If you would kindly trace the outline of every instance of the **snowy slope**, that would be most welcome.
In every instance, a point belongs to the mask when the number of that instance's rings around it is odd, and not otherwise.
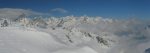
[[[53,52],[55,53],[59,53],[61,52],[56,50],[60,50],[62,48],[64,48],[67,47],[62,44],[56,41],[55,40],[51,35],[44,32],[40,32],[34,29],[29,28],[27,29],[22,28],[10,27],[3,27],[5,28],[0,28],[0,53],[49,53]],[[90,52],[95,53],[97,52],[92,49],[88,47],[89,48],[81,48],[81,50],[79,49],[75,49],[71,51],[65,50],[67,51],[63,51],[66,53],[67,52],[72,53],[70,52],[75,53],[75,52],[78,53],[85,53]],[[58,51],[56,52],[54,51]]]
[[[54,52],[55,53],[98,53],[92,49],[88,47],[82,47],[84,48],[75,49],[77,50],[71,49],[63,50],[65,49],[61,50]]]
[[[18,28],[1,28],[0,33],[0,53],[44,53],[42,52],[46,53],[50,52],[48,51],[53,49],[50,48],[56,49],[58,48],[54,46],[62,46],[62,45],[54,40],[51,36],[52,35],[46,34],[48,33],[41,32],[34,30],[29,30],[23,29],[25,30],[21,30]]]

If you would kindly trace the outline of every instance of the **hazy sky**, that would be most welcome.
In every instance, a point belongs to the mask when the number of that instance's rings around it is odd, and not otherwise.
[[[0,0],[0,8],[17,8],[26,9],[30,9],[34,11],[46,13],[49,13],[54,16],[62,16],[71,15],[80,16],[85,15],[90,16],[94,16],[111,17],[122,18],[131,17],[148,18],[150,18],[150,0]]]

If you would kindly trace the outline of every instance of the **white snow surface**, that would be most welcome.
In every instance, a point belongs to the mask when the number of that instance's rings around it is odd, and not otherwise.
[[[14,28],[10,27],[12,28],[1,28],[0,33],[0,53],[49,53],[49,51],[53,49],[50,48],[57,49],[57,47],[55,46],[61,47],[62,45],[56,41],[54,40],[52,36],[46,33],[37,31],[35,30],[29,30],[25,29],[23,30],[22,28],[22,30],[18,28]]]
[[[28,28],[28,29],[13,27],[3,27],[5,28],[0,28],[0,53],[53,53],[51,52],[58,53],[97,53],[96,51],[87,46],[79,48],[73,49],[73,48],[69,50],[66,49],[65,51],[65,47],[67,46],[65,46],[54,39],[51,34],[50,34],[43,32],[37,31],[36,29]],[[63,48],[63,50],[59,50],[61,49]]]

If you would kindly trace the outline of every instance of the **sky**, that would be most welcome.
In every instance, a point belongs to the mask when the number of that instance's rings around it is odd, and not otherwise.
[[[81,16],[85,15],[90,16],[99,16],[103,17],[120,18],[126,18],[135,17],[144,19],[149,18],[150,18],[150,0],[0,0],[0,8],[15,8],[24,9],[28,9],[38,12],[46,13],[51,15],[52,16],[69,16],[67,15]]]

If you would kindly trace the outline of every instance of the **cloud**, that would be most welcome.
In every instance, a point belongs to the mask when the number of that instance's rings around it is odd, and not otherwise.
[[[46,13],[42,13],[33,11],[31,10],[25,9],[11,8],[1,8],[0,11],[0,16],[1,18],[5,17],[10,18],[16,18],[21,15],[24,14],[27,16],[38,15],[48,15]]]
[[[64,13],[68,13],[68,11],[62,8],[54,8],[56,9],[52,9],[51,12],[57,12]]]

